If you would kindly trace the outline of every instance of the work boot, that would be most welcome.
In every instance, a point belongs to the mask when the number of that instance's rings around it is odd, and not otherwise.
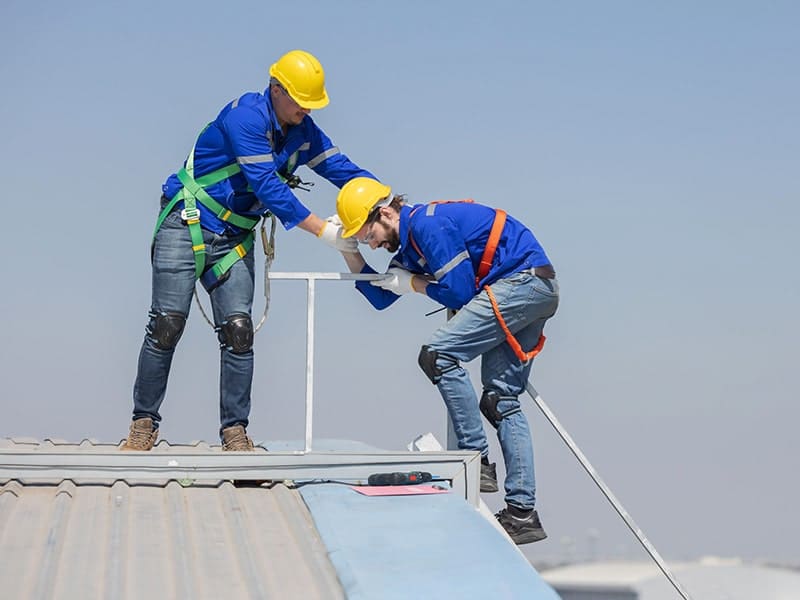
[[[518,545],[530,543],[545,539],[547,535],[542,526],[536,510],[535,509],[525,510],[508,504],[506,508],[502,510],[495,515],[499,522],[514,542]]]
[[[489,463],[487,457],[482,457],[481,460],[480,492],[498,492],[498,487],[496,471],[496,463]]]
[[[240,425],[235,425],[222,429],[222,451],[254,451],[254,445],[250,437],[246,433],[244,426]]]
[[[152,449],[158,437],[158,429],[153,427],[153,420],[150,418],[141,418],[132,421],[127,439],[122,445],[121,450],[126,451],[148,451]]]

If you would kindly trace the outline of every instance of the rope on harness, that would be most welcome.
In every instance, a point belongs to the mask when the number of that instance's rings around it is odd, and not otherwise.
[[[261,220],[260,231],[263,251],[265,256],[264,269],[264,289],[265,305],[263,313],[259,322],[254,329],[256,333],[262,326],[266,319],[270,302],[270,296],[271,292],[270,288],[269,271],[274,260],[275,256],[275,243],[276,217],[270,213],[268,213],[271,220],[270,233],[267,237],[266,228],[267,215]],[[201,302],[197,290],[195,285],[194,296],[197,305],[204,319],[214,329],[215,325],[206,312]]]
[[[267,237],[266,214],[261,221],[261,245],[264,250],[264,312],[255,328],[254,332],[258,331],[267,319],[271,292],[269,278],[269,271],[275,258],[275,226],[277,221],[273,213],[267,213],[272,221],[270,226],[269,237]],[[288,173],[277,172],[278,178],[292,189],[302,190],[308,192],[315,183],[311,181],[304,181],[297,175],[290,172],[297,160],[297,152],[289,158]],[[200,301],[200,297],[197,293],[197,286],[194,290],[194,299],[203,317],[210,326],[214,329],[214,323],[208,316]],[[244,252],[238,252],[240,258],[249,252],[252,244],[252,235],[244,241],[242,247]],[[239,217],[227,210],[223,213],[218,212],[217,217],[230,219],[231,215]],[[235,260],[228,260],[230,264],[220,263],[227,270]],[[194,147],[192,152],[190,156],[194,156]],[[237,225],[242,226],[234,221],[230,221]],[[205,252],[205,246],[202,246],[203,252]],[[231,259],[236,258],[231,254]],[[200,247],[200,243],[195,245]]]
[[[483,287],[487,293],[497,320],[505,334],[507,342],[518,359],[523,363],[531,360],[540,353],[547,338],[541,333],[537,345],[529,352],[525,352],[506,324],[503,318],[494,295],[490,287],[487,285]]]
[[[274,215],[270,214],[271,218],[271,225],[269,238],[267,237],[265,223],[266,219],[262,221],[260,229],[263,250],[265,255],[264,272],[264,290],[265,304],[264,311],[260,320],[255,329],[256,333],[260,329],[266,319],[270,303],[271,295],[271,291],[269,275],[269,271],[275,256],[275,241],[276,219]]]
[[[479,286],[480,281],[487,276],[493,263],[493,259],[506,221],[507,213],[501,209],[496,209],[495,216],[487,243],[484,250],[476,277],[476,287]],[[495,297],[489,285],[485,285],[483,289],[487,292],[496,318],[504,333],[508,344],[518,359],[523,363],[530,361],[542,350],[546,339],[541,333],[537,345],[529,352],[525,352],[518,341],[508,327],[501,313]]]

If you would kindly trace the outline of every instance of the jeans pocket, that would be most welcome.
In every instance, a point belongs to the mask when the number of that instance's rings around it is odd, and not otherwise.
[[[534,292],[550,297],[555,298],[559,298],[559,288],[557,280],[553,279],[545,279],[537,277],[534,281],[533,288]]]

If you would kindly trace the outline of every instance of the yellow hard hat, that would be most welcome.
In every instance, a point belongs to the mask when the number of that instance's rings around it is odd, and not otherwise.
[[[391,199],[391,188],[374,179],[366,177],[356,177],[345,184],[341,189],[337,197],[337,213],[342,222],[343,228],[342,237],[347,238],[352,236],[363,227],[372,209],[382,200],[387,198]]]
[[[283,86],[294,101],[303,108],[310,109],[320,109],[326,106],[329,102],[324,83],[324,73],[321,63],[311,54],[301,50],[292,50],[283,55],[270,67],[269,74]]]

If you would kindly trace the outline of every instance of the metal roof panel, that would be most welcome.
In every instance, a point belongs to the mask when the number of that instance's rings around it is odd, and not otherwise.
[[[23,482],[11,479],[0,485],[0,585],[4,597],[53,599],[130,598],[282,598],[339,599],[345,596],[300,494],[284,485],[236,487],[230,480],[181,486],[177,481],[162,483],[127,480],[76,483],[52,477],[49,481]],[[109,450],[88,440],[80,445],[17,439],[0,441],[3,448],[52,450],[54,445],[89,454]],[[189,446],[208,453],[208,444]],[[159,452],[169,452],[170,445],[160,444]]]

